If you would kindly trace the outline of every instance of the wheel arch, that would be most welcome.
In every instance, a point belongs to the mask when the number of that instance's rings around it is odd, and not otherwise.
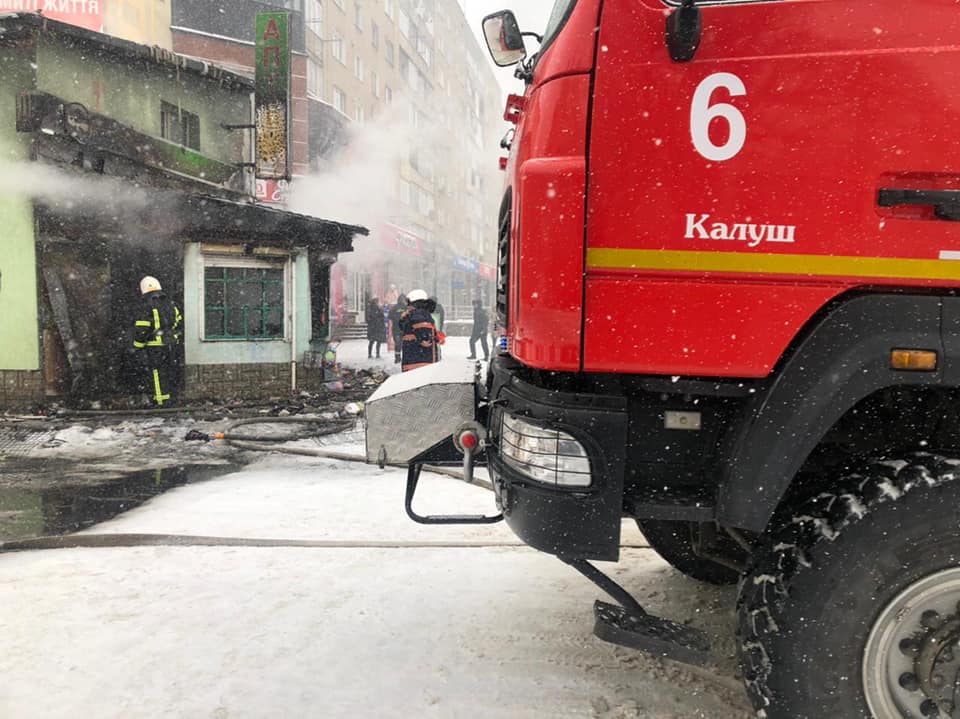
[[[857,403],[886,388],[909,386],[940,386],[957,371],[949,366],[950,358],[945,356],[941,332],[942,298],[936,295],[862,294],[844,298],[815,318],[772,377],[769,385],[746,407],[746,416],[727,439],[726,462],[717,491],[717,520],[722,524],[762,532],[803,464],[827,434]],[[937,351],[939,360],[935,371],[915,372],[893,370],[890,366],[890,350],[898,348],[917,348]]]

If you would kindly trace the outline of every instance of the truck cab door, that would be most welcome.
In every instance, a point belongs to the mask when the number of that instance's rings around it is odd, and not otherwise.
[[[671,61],[664,39],[665,15],[674,8],[658,0],[607,0],[603,5],[593,91],[589,142],[584,370],[704,376],[765,377],[802,327],[830,299],[857,286],[959,284],[960,225],[921,207],[884,207],[878,198],[883,188],[960,189],[960,141],[955,131],[960,119],[960,15],[951,1],[922,0],[907,11],[897,2],[844,1],[720,2],[702,6],[702,37],[691,62]]]

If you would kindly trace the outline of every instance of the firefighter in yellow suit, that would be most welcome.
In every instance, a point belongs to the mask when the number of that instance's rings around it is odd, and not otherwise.
[[[145,375],[146,389],[154,405],[159,407],[176,402],[174,394],[178,386],[180,362],[180,349],[182,333],[182,314],[176,304],[165,295],[158,280],[150,275],[140,281],[141,306],[136,316],[134,329],[133,346],[140,357],[140,365]]]

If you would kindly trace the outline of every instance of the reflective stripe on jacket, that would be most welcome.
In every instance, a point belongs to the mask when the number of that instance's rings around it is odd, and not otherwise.
[[[153,292],[144,296],[141,308],[134,323],[133,347],[138,348],[174,346],[180,345],[181,340],[182,315],[179,308],[161,292]]]
[[[400,318],[400,326],[402,333],[402,370],[404,371],[435,362],[436,358],[436,331],[430,313],[421,308],[411,307],[404,311]]]

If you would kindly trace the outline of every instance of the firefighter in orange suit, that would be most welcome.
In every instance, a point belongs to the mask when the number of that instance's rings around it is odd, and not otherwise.
[[[134,328],[133,346],[139,357],[147,391],[154,405],[160,407],[174,403],[176,390],[179,384],[180,352],[182,329],[182,314],[176,304],[165,295],[158,280],[150,275],[140,281],[141,306],[137,313]]]
[[[437,332],[431,314],[434,305],[424,290],[418,289],[410,292],[407,296],[409,306],[400,316],[400,326],[402,334],[402,354],[401,367],[404,372],[434,363],[438,360],[437,347]]]

